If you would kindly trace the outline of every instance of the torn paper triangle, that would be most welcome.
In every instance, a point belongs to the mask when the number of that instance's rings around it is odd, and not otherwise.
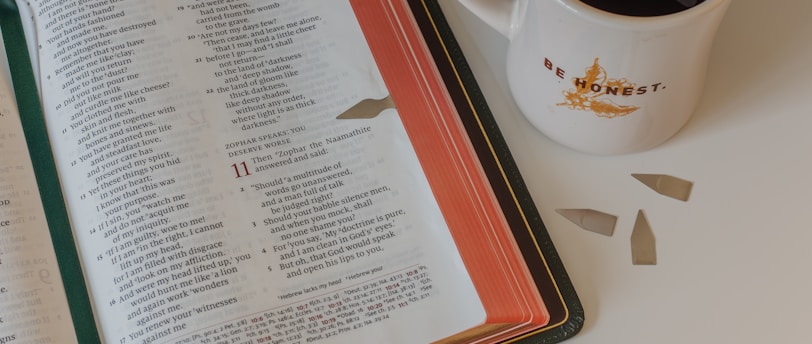
[[[382,99],[364,99],[335,118],[339,119],[363,119],[374,118],[383,111],[387,109],[396,107],[391,95],[389,95]]]
[[[669,197],[683,201],[687,201],[690,195],[692,189],[693,183],[689,181],[668,175],[660,174],[634,174],[633,172],[632,176],[656,192]]]
[[[583,229],[600,234],[612,237],[617,219],[616,216],[595,210],[591,209],[555,209],[558,213]]]
[[[632,263],[635,265],[656,265],[657,261],[656,246],[655,236],[642,210],[639,210],[637,216],[631,236],[631,243]]]

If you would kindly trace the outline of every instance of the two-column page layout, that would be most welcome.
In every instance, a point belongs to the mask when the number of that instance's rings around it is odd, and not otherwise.
[[[75,246],[98,336],[108,343],[307,343],[500,341],[543,328],[558,317],[529,265],[498,195],[507,187],[494,188],[447,88],[408,3],[401,1],[190,0],[186,1],[34,0],[17,4],[33,16],[30,31],[46,129],[56,167]],[[24,150],[21,163],[3,160],[0,170],[0,225],[5,224],[0,249],[0,303],[8,292],[20,303],[55,298],[30,318],[71,329],[53,251],[34,254],[41,244],[28,243],[17,227],[30,221],[32,229],[48,227],[27,198],[36,182],[15,176],[26,168]],[[3,308],[0,318],[13,319],[29,309]],[[8,261],[5,257],[31,246],[32,257]],[[0,150],[15,137],[15,131],[0,132]],[[0,120],[17,127],[21,123],[6,110]],[[12,275],[2,272],[8,264],[21,265]],[[49,245],[47,230],[39,234]],[[21,108],[23,127],[28,112]]]

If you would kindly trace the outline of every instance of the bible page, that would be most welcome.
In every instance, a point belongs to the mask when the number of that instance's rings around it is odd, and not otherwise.
[[[335,118],[365,99],[386,99],[388,94],[349,4],[345,1],[272,1],[220,0],[187,2],[106,0],[75,1],[33,0],[43,104],[75,233],[103,335],[109,343],[162,343],[271,342],[277,343],[378,341],[412,343],[438,340],[483,322],[484,312],[394,107],[364,119]]]

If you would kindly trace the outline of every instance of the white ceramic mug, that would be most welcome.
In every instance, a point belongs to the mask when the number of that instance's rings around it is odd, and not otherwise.
[[[620,15],[600,10],[575,0],[459,0],[469,10],[502,33],[510,40],[507,56],[507,74],[510,90],[520,109],[534,126],[554,141],[579,151],[596,154],[621,154],[642,151],[659,145],[675,134],[690,118],[701,96],[711,47],[718,26],[731,0],[706,0],[691,8],[671,14],[646,17]]]

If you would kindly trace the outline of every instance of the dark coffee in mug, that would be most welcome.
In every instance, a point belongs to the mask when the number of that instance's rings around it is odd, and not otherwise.
[[[705,0],[579,0],[582,2],[598,9],[609,12],[622,15],[642,17],[658,16],[671,14],[686,10],[695,6],[703,2]]]

